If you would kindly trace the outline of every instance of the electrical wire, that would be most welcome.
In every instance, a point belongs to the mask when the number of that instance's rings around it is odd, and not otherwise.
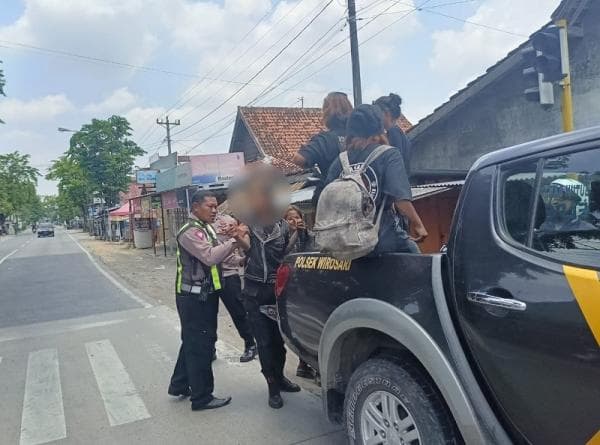
[[[218,79],[235,63],[240,60],[240,58],[247,54],[248,51],[253,48],[276,27],[278,23],[279,23],[300,4],[301,4],[303,0],[300,1],[271,28],[270,28],[257,39],[252,45],[247,48],[217,76]],[[180,108],[190,101],[194,95],[191,95],[186,101],[179,105],[184,96],[189,94],[194,89],[198,88],[204,79],[211,80],[206,77],[215,70],[218,65],[216,62],[207,75],[202,79],[191,87],[176,103],[169,107],[167,113],[176,108]],[[278,0],[275,4],[272,10],[267,12],[237,43],[233,49],[232,52],[242,43],[243,43],[250,34],[273,12],[274,12],[276,7],[282,0]]]
[[[295,29],[300,26],[303,20],[312,15],[319,7],[319,3],[313,8],[307,14],[277,40],[274,42],[259,56],[246,65],[243,69],[236,74],[236,76],[240,76],[251,69],[254,64],[265,56],[291,33]],[[203,106],[216,96],[220,94],[225,88],[221,88],[202,101],[186,113],[183,117],[188,115],[195,110]],[[281,18],[273,28],[282,21],[298,7],[304,0],[300,0],[296,5]],[[174,132],[176,134],[180,134],[189,130],[190,126],[186,126]],[[234,64],[231,62],[230,66]],[[239,57],[236,61],[240,59]]]
[[[236,96],[253,80],[263,72],[288,48],[304,33],[325,10],[332,4],[334,0],[329,0],[313,18],[280,50],[257,72],[244,84],[212,110],[187,127],[188,129],[196,125],[204,120],[209,116],[220,109]]]
[[[502,33],[513,36],[520,37],[528,39],[529,36],[504,29],[481,23],[472,21],[467,19],[464,19],[436,11],[431,10],[428,8],[421,11],[444,17],[467,24],[476,26],[490,30]]]

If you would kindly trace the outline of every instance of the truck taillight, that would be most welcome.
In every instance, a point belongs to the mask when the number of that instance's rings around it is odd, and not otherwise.
[[[282,264],[278,269],[276,277],[275,288],[275,294],[277,298],[282,294],[290,276],[291,270],[290,266],[286,264]]]

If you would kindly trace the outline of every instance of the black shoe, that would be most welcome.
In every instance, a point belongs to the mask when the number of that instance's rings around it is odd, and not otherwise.
[[[270,395],[268,401],[269,406],[274,409],[278,409],[282,408],[283,404],[283,400],[280,394],[273,394],[275,395]]]
[[[251,345],[253,346],[246,347],[244,352],[242,356],[240,358],[240,362],[244,363],[252,361],[256,356],[257,354],[257,349],[256,345]]]
[[[279,381],[279,387],[281,391],[286,392],[300,392],[301,390],[300,386],[294,383],[288,379],[284,377]]]
[[[168,390],[168,394],[175,397],[188,397],[191,395],[191,391],[189,387],[186,388],[176,389],[169,386]]]
[[[299,377],[309,379],[313,379],[315,378],[315,374],[314,370],[307,365],[303,366],[299,365],[296,372],[296,376]]]
[[[222,398],[218,398],[214,397],[211,401],[205,404],[201,405],[195,405],[193,402],[191,407],[192,411],[196,411],[205,410],[215,409],[223,407],[227,405],[231,402],[232,398],[230,397]]]

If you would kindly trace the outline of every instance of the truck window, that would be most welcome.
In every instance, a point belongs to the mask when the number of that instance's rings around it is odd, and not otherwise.
[[[519,243],[526,245],[528,236],[531,217],[531,209],[535,185],[537,162],[527,162],[512,167],[506,172],[505,176],[503,196],[503,207],[504,225],[509,236]]]
[[[600,149],[594,149],[546,159],[544,163],[539,194],[544,206],[545,216],[543,223],[534,232],[535,243],[533,247],[553,257],[586,266],[598,266],[600,259]]]
[[[537,162],[532,161],[523,163],[503,169],[502,184],[502,216],[505,232],[515,241],[560,261],[586,266],[595,267],[600,263],[600,149],[592,149],[544,159],[541,171],[537,170]]]

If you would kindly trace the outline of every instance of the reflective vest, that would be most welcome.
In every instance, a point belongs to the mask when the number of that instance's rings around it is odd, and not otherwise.
[[[197,258],[182,248],[179,241],[179,237],[185,232],[192,227],[202,230],[213,245],[217,244],[217,236],[213,228],[209,225],[197,220],[191,220],[179,230],[177,237],[177,266],[176,289],[177,294],[183,293],[202,294],[202,291],[208,292],[217,291],[222,289],[220,268],[216,265],[209,267],[205,265]],[[199,267],[203,272],[202,277],[198,279]]]

